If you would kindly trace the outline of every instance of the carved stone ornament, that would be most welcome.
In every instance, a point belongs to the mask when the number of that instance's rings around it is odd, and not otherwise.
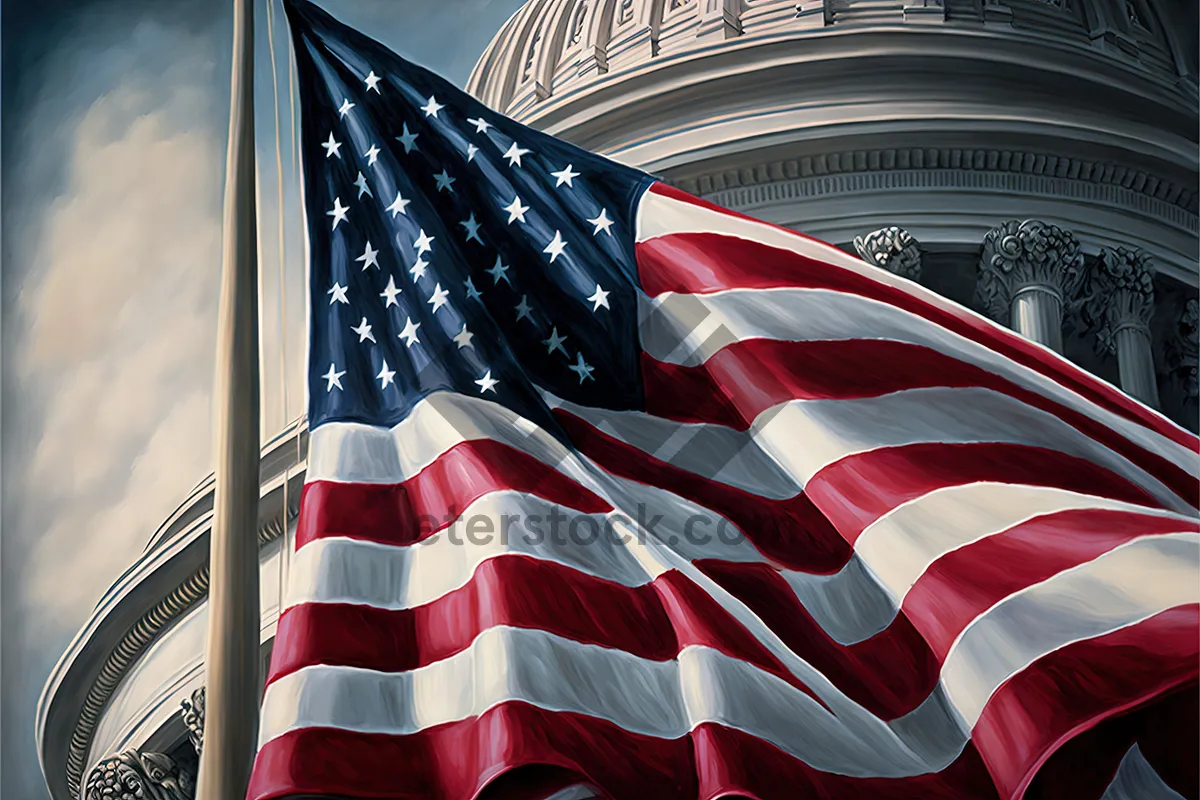
[[[1066,312],[1080,295],[1086,280],[1078,241],[1070,231],[1035,220],[1010,220],[989,231],[985,236],[979,267],[977,297],[988,314],[1002,324],[1009,324],[1012,300],[1023,292],[1037,291],[1056,296]]]
[[[1185,398],[1195,400],[1200,394],[1200,373],[1200,335],[1200,303],[1195,299],[1189,299],[1186,303],[1175,333],[1167,339],[1165,357],[1167,371],[1173,380],[1180,384]]]
[[[173,759],[161,753],[141,753],[131,750],[105,759],[98,763],[88,777],[84,792],[84,800],[193,800],[195,792],[195,782],[190,774],[179,769]]]
[[[1089,297],[1083,307],[1085,324],[1096,329],[1098,351],[1111,354],[1116,351],[1116,335],[1122,330],[1133,329],[1141,332],[1150,339],[1150,324],[1154,311],[1154,271],[1149,254],[1141,250],[1119,247],[1114,250],[1103,247],[1099,255]]]
[[[854,246],[863,260],[907,279],[919,282],[922,270],[922,255],[919,244],[908,232],[898,226],[891,226],[854,238]]]
[[[182,720],[188,731],[189,739],[198,756],[201,752],[203,740],[203,731],[205,715],[205,688],[201,687],[193,691],[190,698],[181,700],[181,709]]]

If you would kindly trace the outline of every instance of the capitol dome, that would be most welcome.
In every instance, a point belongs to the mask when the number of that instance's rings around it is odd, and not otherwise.
[[[1003,300],[1027,289],[991,281],[980,261],[987,241],[1011,230],[1068,237],[1073,263],[1060,265],[1063,274],[1081,272],[1097,278],[1047,287],[1055,318],[1034,338],[1195,429],[1194,357],[1186,357],[1198,278],[1197,9],[1193,0],[530,0],[503,26],[478,61],[466,88],[494,108],[527,124],[645,170],[720,205],[807,233],[912,277],[939,293],[1025,332]],[[1140,382],[1131,380],[1083,296],[1106,280],[1100,272],[1120,261],[1150,274],[1137,323],[1150,331]]]

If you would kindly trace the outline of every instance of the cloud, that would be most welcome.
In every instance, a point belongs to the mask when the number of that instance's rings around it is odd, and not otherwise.
[[[24,471],[23,502],[43,504],[58,511],[37,537],[21,581],[21,604],[38,611],[44,632],[74,628],[111,581],[137,558],[150,534],[207,469],[210,460],[209,421],[220,248],[223,123],[214,127],[211,54],[175,31],[141,31],[134,37],[173,41],[172,58],[165,72],[146,68],[127,72],[82,115],[68,147],[64,189],[45,208],[28,278],[19,295],[16,309],[28,326],[16,351],[16,373],[22,385],[41,397],[42,430]]]

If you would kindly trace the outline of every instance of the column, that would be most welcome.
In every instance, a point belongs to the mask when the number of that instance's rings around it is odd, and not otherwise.
[[[1117,354],[1121,388],[1129,395],[1154,408],[1160,408],[1150,326],[1154,311],[1154,272],[1149,254],[1137,249],[1129,250],[1119,247],[1114,250],[1106,248],[1101,250],[1096,268],[1092,295],[1099,308],[1099,328],[1097,335],[1101,350]]]
[[[1078,242],[1071,232],[1036,220],[1010,220],[989,231],[985,236],[979,267],[978,297],[989,316],[1029,339],[1061,353],[1064,306],[1079,298],[1085,279]]]
[[[922,254],[919,243],[905,230],[896,226],[890,226],[855,238],[854,243],[856,249],[863,260],[871,264],[885,269],[897,275],[919,283],[922,270]]]

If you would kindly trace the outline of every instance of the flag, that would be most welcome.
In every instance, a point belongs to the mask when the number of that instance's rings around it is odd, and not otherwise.
[[[285,608],[278,622],[249,797],[391,798],[919,798],[1100,797],[1120,769],[1122,782],[1195,793],[1198,601],[1197,438],[1061,358],[922,288],[805,236],[720,209],[633,170],[513,122],[303,0],[286,4],[298,67],[310,281],[308,404],[311,443]]]

